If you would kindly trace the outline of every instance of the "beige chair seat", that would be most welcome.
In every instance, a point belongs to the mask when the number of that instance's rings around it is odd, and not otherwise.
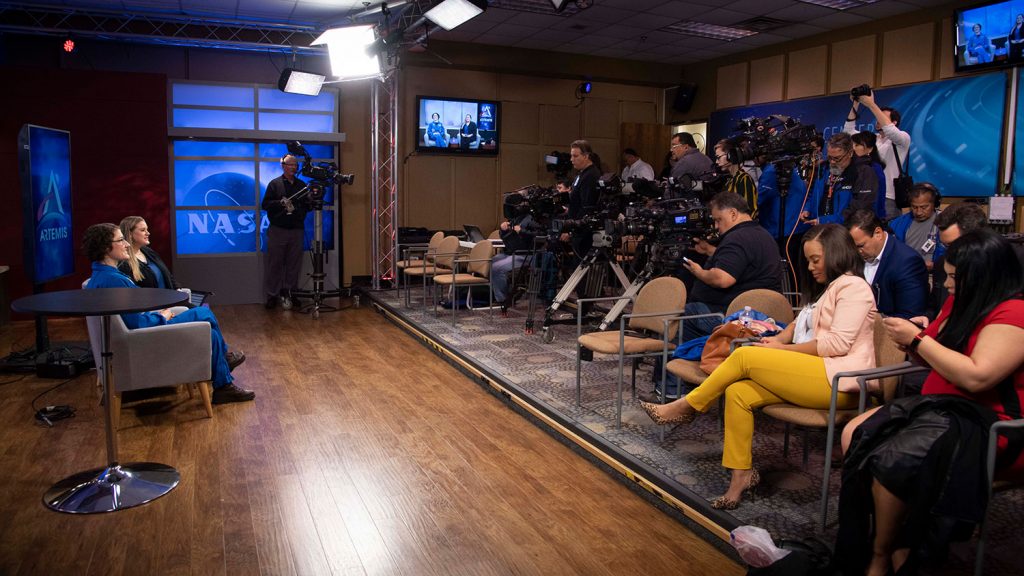
[[[434,282],[441,285],[458,284],[459,286],[472,285],[487,285],[490,279],[470,274],[462,273],[452,274],[448,271],[442,275],[435,275]]]
[[[826,428],[828,424],[828,410],[808,408],[783,403],[764,406],[761,412],[772,417],[795,425],[818,428]],[[851,420],[858,415],[858,409],[836,409],[836,424],[843,424]]]
[[[595,352],[605,354],[619,354],[619,331],[613,332],[595,332],[580,336],[578,340],[580,345]],[[662,340],[643,337],[631,336],[627,335],[624,339],[624,354],[636,354],[650,352],[662,352],[664,345]]]
[[[430,276],[438,274],[451,274],[451,269],[440,266],[432,266],[427,266],[411,267],[403,269],[404,274],[412,276]]]
[[[422,259],[409,259],[396,262],[396,267],[400,269],[414,267],[423,267],[425,261]]]
[[[676,359],[669,361],[666,365],[666,371],[685,382],[698,384],[703,382],[709,375],[699,368],[699,361],[695,361],[682,359]]]

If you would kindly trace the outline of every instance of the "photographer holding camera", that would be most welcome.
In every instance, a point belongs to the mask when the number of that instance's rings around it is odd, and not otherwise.
[[[876,149],[884,165],[885,177],[886,213],[878,215],[886,220],[900,216],[901,212],[897,204],[897,193],[895,182],[901,175],[902,167],[908,158],[911,138],[907,132],[899,129],[901,115],[896,109],[886,106],[881,107],[876,104],[870,85],[862,85],[851,89],[852,106],[844,124],[844,133],[853,134],[859,131],[857,127],[858,113],[861,105],[870,110],[875,118],[875,129],[878,134],[876,142]]]
[[[264,276],[265,307],[272,310],[279,301],[285,310],[292,309],[291,291],[298,288],[298,279],[301,265],[304,236],[304,222],[309,207],[305,198],[294,202],[290,199],[306,187],[306,183],[296,177],[298,169],[298,159],[289,153],[280,159],[283,174],[269,182],[261,207],[267,214],[270,225],[266,233],[267,240]]]

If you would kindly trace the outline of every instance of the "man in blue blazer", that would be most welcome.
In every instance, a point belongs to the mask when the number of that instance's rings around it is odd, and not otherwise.
[[[846,219],[845,223],[860,254],[865,260],[864,276],[875,294],[877,310],[882,314],[908,319],[926,314],[929,288],[927,271],[924,262],[917,252],[886,231],[877,215],[872,210],[857,210]]]

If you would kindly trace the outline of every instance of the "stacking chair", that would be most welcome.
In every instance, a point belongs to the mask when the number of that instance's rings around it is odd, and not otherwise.
[[[444,237],[444,233],[438,230],[431,238],[427,244],[417,244],[405,245],[402,254],[402,259],[396,263],[396,267],[400,270],[410,267],[421,267],[432,262],[437,249]]]
[[[766,314],[777,321],[788,324],[792,321],[794,317],[792,308],[785,296],[775,291],[766,289],[755,289],[741,293],[731,302],[727,310],[727,316],[742,310],[747,306]],[[701,384],[709,375],[700,368],[700,361],[680,359],[672,359],[665,364],[665,372],[674,375],[682,382],[697,385]],[[666,393],[666,383],[663,377],[662,388],[663,400]]]
[[[407,266],[399,271],[405,277],[404,282],[406,286],[405,299],[406,308],[410,306],[410,297],[411,287],[409,283],[409,277],[421,277],[423,282],[423,301],[425,306],[427,299],[426,283],[428,278],[432,278],[438,274],[447,274],[452,272],[452,262],[459,253],[459,241],[457,236],[445,236],[438,244],[436,250],[430,253],[429,261],[425,259],[424,264],[417,266]]]
[[[621,427],[622,395],[624,364],[626,358],[633,359],[632,378],[634,394],[637,362],[643,357],[659,354],[664,355],[669,343],[669,335],[676,333],[686,300],[686,289],[681,280],[673,277],[660,277],[650,281],[639,291],[633,303],[632,313],[620,315],[619,330],[615,332],[604,331],[582,334],[582,305],[578,307],[577,315],[576,384],[577,407],[581,405],[581,353],[584,348],[593,352],[618,355],[619,361],[617,387],[616,427]],[[579,303],[623,300],[622,296],[616,297],[588,298],[579,299]]]
[[[881,393],[883,401],[891,400],[894,395],[899,376],[921,370],[905,360],[905,355],[887,335],[880,314],[874,322],[874,338],[876,365],[883,367],[837,373],[832,380],[830,405],[828,409],[807,408],[785,403],[769,405],[762,408],[762,413],[786,423],[783,452],[788,455],[790,429],[792,425],[808,428],[827,429],[822,486],[821,509],[821,529],[824,530],[827,519],[827,508],[829,481],[831,472],[833,447],[836,429],[865,411],[869,394],[868,381],[878,381],[877,387]],[[856,377],[860,388],[860,401],[857,409],[837,409],[838,381],[847,377]],[[803,464],[807,465],[807,439],[805,433]]]
[[[496,229],[490,233],[487,238],[489,240],[501,240],[500,229]]]
[[[488,308],[493,315],[493,289],[490,277],[491,261],[493,254],[492,240],[483,240],[475,244],[466,257],[460,257],[452,259],[452,267],[450,273],[438,273],[433,276],[435,286],[449,286],[451,291],[452,319],[452,325],[456,323],[456,315],[458,291],[458,287],[467,287],[467,309],[472,309],[472,286],[488,285]],[[437,299],[434,297],[434,309],[437,314]],[[466,272],[459,272],[461,267]],[[438,255],[439,261],[443,255]]]

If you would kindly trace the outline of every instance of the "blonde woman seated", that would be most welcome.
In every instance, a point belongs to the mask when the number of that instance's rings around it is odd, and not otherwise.
[[[713,508],[730,510],[738,507],[744,491],[756,486],[761,479],[752,465],[753,409],[776,403],[788,403],[810,408],[826,409],[830,403],[832,376],[838,372],[875,367],[873,325],[876,313],[872,290],[863,277],[864,262],[848,232],[839,224],[823,224],[810,229],[803,238],[803,253],[807,263],[801,282],[804,302],[808,303],[793,323],[777,336],[763,339],[752,346],[738,348],[697,388],[679,400],[661,406],[641,401],[641,406],[657,424],[684,423],[709,407],[722,395],[726,396],[723,466],[733,471],[728,492],[712,502]],[[839,408],[854,408],[857,404],[857,384],[853,378],[840,381]]]

